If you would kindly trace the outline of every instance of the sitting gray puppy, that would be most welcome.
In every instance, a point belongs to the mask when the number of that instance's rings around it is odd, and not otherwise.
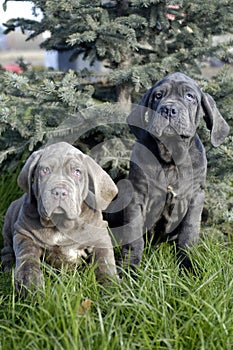
[[[116,239],[122,246],[123,257],[126,263],[132,266],[140,264],[144,245],[143,235],[149,231],[153,231],[154,241],[158,242],[176,239],[180,264],[187,268],[191,267],[190,259],[186,255],[185,250],[198,240],[199,236],[201,216],[203,207],[207,162],[204,148],[196,132],[203,115],[207,126],[211,133],[211,142],[214,146],[218,146],[223,142],[229,131],[229,127],[218,110],[212,97],[202,91],[195,81],[182,73],[174,73],[157,82],[144,96],[128,117],[127,121],[137,140],[134,146],[131,158],[128,188],[122,191],[119,187],[120,192],[126,193],[124,201],[125,202],[121,225],[116,225],[116,217],[113,229]]]
[[[33,284],[42,285],[42,273],[40,267],[40,259],[43,255],[46,261],[59,268],[63,264],[73,268],[92,253],[97,264],[96,273],[99,278],[116,275],[115,260],[111,241],[106,224],[102,217],[102,210],[106,208],[117,193],[117,188],[107,173],[91,158],[66,142],[60,142],[48,146],[33,153],[28,159],[18,177],[18,184],[26,193],[20,198],[11,204],[6,214],[3,230],[4,246],[2,250],[2,263],[4,271],[8,272],[15,261],[15,284],[18,292],[22,287],[24,292]]]

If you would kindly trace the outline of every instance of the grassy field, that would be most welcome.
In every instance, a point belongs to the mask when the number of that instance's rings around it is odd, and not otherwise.
[[[166,243],[157,248],[147,247],[137,276],[134,280],[124,271],[122,283],[114,282],[106,288],[95,281],[94,267],[88,266],[82,270],[73,272],[57,271],[46,265],[42,265],[45,283],[44,289],[24,299],[16,297],[13,285],[13,276],[4,274],[0,268],[0,350],[28,349],[33,350],[100,350],[144,350],[164,349],[181,350],[231,350],[233,346],[233,257],[232,250],[233,242],[225,240],[223,235],[219,235],[219,228],[202,228],[202,237],[198,246],[192,249],[192,258],[195,268],[195,274],[187,274],[179,270],[175,257],[174,246]],[[16,180],[19,169],[15,169],[11,176],[0,177],[0,230],[2,225],[6,208],[13,199],[19,195],[16,190]]]
[[[164,244],[157,248],[148,248],[145,253],[142,265],[138,272],[137,278],[133,279],[124,272],[122,284],[113,281],[112,285],[104,287],[96,282],[93,267],[72,273],[65,271],[57,272],[44,264],[45,288],[35,295],[30,295],[24,300],[16,297],[12,284],[12,276],[0,274],[1,301],[0,314],[0,348],[5,350],[22,349],[70,350],[117,349],[131,350],[136,349],[171,349],[175,350],[208,349],[219,350],[233,348],[233,315],[232,311],[233,303],[232,299],[233,291],[233,262],[232,245],[209,237],[203,237],[198,247],[192,250],[192,256],[196,269],[196,274],[186,274],[180,271],[175,262],[173,245]]]
[[[23,58],[26,62],[31,64],[35,66],[43,66],[45,62],[43,61],[45,60],[44,56],[44,52],[45,51],[37,49],[39,50],[4,50],[0,51],[0,64],[9,64],[17,61],[18,59]]]

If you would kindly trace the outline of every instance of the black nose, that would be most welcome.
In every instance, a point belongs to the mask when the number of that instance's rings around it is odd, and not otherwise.
[[[168,118],[174,118],[178,116],[178,109],[173,105],[165,105],[161,106],[160,110],[160,114],[167,119]]]
[[[53,189],[52,190],[51,192],[55,199],[61,199],[61,200],[66,198],[68,195],[68,191],[64,188],[57,187]]]

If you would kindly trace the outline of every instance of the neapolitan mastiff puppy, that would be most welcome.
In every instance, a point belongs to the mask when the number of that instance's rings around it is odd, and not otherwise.
[[[18,291],[23,287],[29,287],[33,284],[42,285],[42,273],[40,267],[40,259],[43,255],[46,261],[59,268],[63,264],[73,268],[92,253],[97,265],[96,271],[97,277],[102,278],[116,274],[115,262],[111,239],[108,232],[107,224],[102,217],[102,211],[106,208],[117,193],[117,188],[109,176],[93,159],[69,144],[64,142],[58,142],[33,153],[28,159],[18,177],[18,184],[26,193],[20,198],[12,203],[7,211],[3,230],[4,244],[2,251],[2,262],[4,271],[8,272],[15,261],[15,284]]]
[[[113,229],[117,239],[123,245],[123,259],[132,266],[140,264],[144,245],[143,235],[149,230],[153,230],[154,240],[158,242],[175,239],[177,243],[177,251],[181,266],[191,269],[191,263],[185,252],[186,248],[198,241],[203,204],[207,162],[204,148],[196,132],[203,115],[207,127],[211,132],[211,142],[214,146],[218,146],[223,142],[229,131],[229,127],[219,112],[213,99],[209,94],[203,92],[194,80],[182,73],[174,73],[157,82],[144,96],[137,107],[129,115],[127,121],[137,140],[134,146],[131,158],[129,177],[131,184],[131,197],[125,210],[123,224],[120,229]]]

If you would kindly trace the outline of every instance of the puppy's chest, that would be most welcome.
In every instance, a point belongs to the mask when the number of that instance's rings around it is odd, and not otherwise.
[[[177,168],[172,166],[173,167],[164,166],[163,169],[164,174],[165,178],[164,187],[165,197],[164,210],[168,211],[170,214],[173,209],[175,205],[180,198],[179,177],[178,173]]]
[[[171,202],[176,203],[182,200],[187,197],[188,193],[192,193],[193,189],[193,178],[192,169],[188,169],[188,167],[179,169],[178,167],[171,165],[173,166],[164,165],[163,167],[163,171],[165,179],[163,183],[164,187],[163,191],[164,190],[166,194],[166,203],[168,206]]]
[[[193,189],[192,183],[193,184],[191,171],[187,169],[179,169],[174,166],[165,166],[163,169],[166,181],[164,190],[165,192],[165,200],[163,209],[160,218],[163,219],[164,223],[166,227],[164,232],[170,232],[174,229],[178,222],[182,219],[186,212],[192,195]]]
[[[57,268],[59,268],[64,264],[69,266],[69,268],[73,266],[74,267],[79,265],[82,264],[83,260],[87,260],[91,255],[93,253],[94,247],[89,246],[85,247],[85,246],[81,247],[73,246],[57,246],[55,245],[46,250],[45,254],[46,260],[49,263],[53,266]]]
[[[169,193],[170,191],[170,189],[178,191],[179,176],[178,169],[174,166],[165,166],[164,165],[163,170],[165,176],[166,182],[166,186],[168,190]]]

